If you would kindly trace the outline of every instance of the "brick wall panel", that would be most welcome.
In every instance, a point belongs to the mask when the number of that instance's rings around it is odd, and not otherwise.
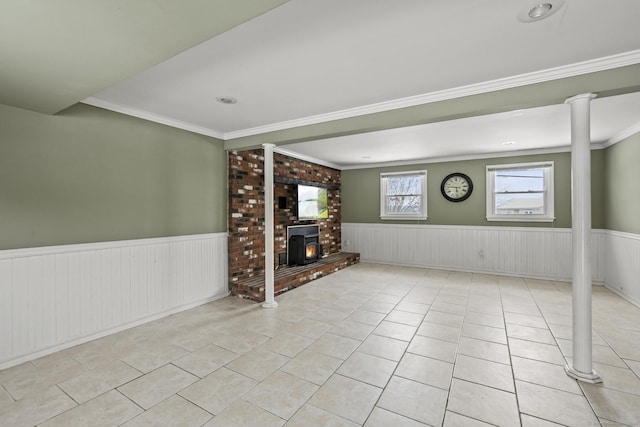
[[[262,149],[242,151],[230,151],[228,155],[229,179],[229,193],[228,197],[229,209],[228,221],[229,225],[229,283],[243,280],[264,273],[264,220],[264,157]],[[286,231],[288,226],[297,225],[318,224],[320,228],[320,242],[326,255],[341,252],[341,236],[340,171],[285,156],[274,152],[274,177],[278,177],[323,184],[330,187],[328,194],[329,208],[329,218],[315,221],[297,221],[296,185],[276,182],[274,186],[274,260],[277,265],[279,253],[287,253]],[[279,197],[285,198],[285,208],[278,208]]]

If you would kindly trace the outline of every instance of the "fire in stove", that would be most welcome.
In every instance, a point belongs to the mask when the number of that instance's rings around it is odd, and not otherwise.
[[[297,265],[304,265],[318,261],[321,254],[321,249],[319,241],[319,227],[316,225],[308,225],[310,226],[289,227],[288,233],[294,230],[296,234],[289,235],[288,244],[288,263],[290,266]]]
[[[313,243],[309,244],[307,244],[305,250],[305,255],[306,259],[314,259],[316,258],[317,250],[317,244]]]

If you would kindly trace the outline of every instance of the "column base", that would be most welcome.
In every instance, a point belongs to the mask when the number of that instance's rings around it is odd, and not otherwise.
[[[262,305],[263,308],[274,308],[278,307],[278,303],[275,301],[271,302],[264,302]]]
[[[579,381],[594,384],[603,383],[601,378],[594,370],[590,373],[586,373],[580,372],[576,370],[568,365],[565,365],[565,371],[567,375]]]

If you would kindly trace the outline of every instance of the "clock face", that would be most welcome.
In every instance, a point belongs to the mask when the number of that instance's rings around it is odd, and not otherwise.
[[[466,175],[462,173],[452,173],[444,178],[441,185],[441,193],[448,201],[459,202],[465,200],[472,194],[473,186],[471,179]]]

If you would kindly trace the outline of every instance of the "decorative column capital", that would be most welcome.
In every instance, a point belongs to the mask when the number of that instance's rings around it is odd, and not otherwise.
[[[581,100],[589,100],[589,101],[597,97],[599,95],[596,93],[585,93],[583,94],[575,95],[566,99],[563,103],[569,104]]]
[[[276,145],[271,143],[265,143],[261,145],[263,146],[262,147],[266,149],[268,148],[272,149],[276,147]]]

